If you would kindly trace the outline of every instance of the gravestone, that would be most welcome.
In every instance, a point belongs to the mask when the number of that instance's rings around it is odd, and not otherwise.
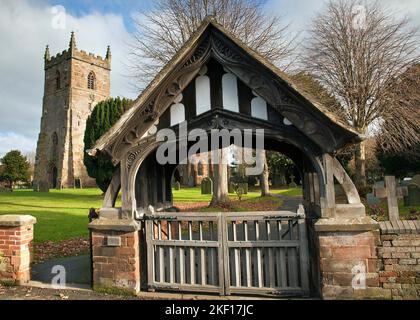
[[[387,199],[388,205],[389,220],[394,221],[399,219],[399,213],[397,193],[396,185],[396,181],[394,176],[387,176],[383,187],[381,182],[375,183],[374,188],[374,195],[379,199]]]
[[[235,185],[231,180],[228,185],[228,193],[230,194],[235,193]]]
[[[380,204],[380,199],[376,197],[375,196],[373,193],[368,193],[367,196],[367,201],[368,205],[376,205]]]
[[[292,182],[289,184],[289,188],[297,188],[297,184],[295,182],[295,176],[293,175],[292,174],[290,178]]]
[[[248,183],[238,183],[238,188],[242,188],[243,190],[243,194],[248,194]]]
[[[201,194],[205,195],[210,194],[211,196],[213,188],[213,183],[211,179],[209,178],[205,178],[202,180],[201,187]]]
[[[179,183],[178,181],[174,183],[174,189],[178,191],[179,190],[181,189],[180,181]]]
[[[417,175],[413,176],[413,177],[410,184],[414,184],[413,183],[420,187],[420,175]]]
[[[408,187],[406,186],[399,186],[397,189],[397,197],[400,199],[402,199],[408,196]]]
[[[407,187],[408,189],[408,194],[405,198],[404,196],[404,202],[405,206],[416,206],[420,205],[420,187],[416,184],[413,183]]]
[[[192,188],[195,187],[195,181],[194,176],[189,176],[188,179],[188,187]]]
[[[376,186],[375,184],[374,188],[374,192],[373,192],[375,197],[381,199],[385,199],[387,197],[386,188],[383,186]]]

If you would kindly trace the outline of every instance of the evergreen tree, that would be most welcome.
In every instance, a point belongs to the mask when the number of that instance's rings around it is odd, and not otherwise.
[[[111,128],[120,118],[126,110],[128,110],[131,100],[117,97],[118,98],[111,98],[98,104],[94,109],[87,121],[85,134],[84,138],[85,150],[88,150],[92,148],[97,140]],[[104,193],[107,190],[116,169],[107,155],[103,153],[98,154],[96,157],[92,157],[85,153],[84,158],[84,163],[87,169],[89,176],[95,179],[98,186]]]
[[[2,167],[0,179],[9,183],[12,188],[13,184],[19,181],[28,181],[30,176],[29,171],[29,167],[30,167],[29,163],[26,158],[22,154],[19,150],[13,150],[8,153],[1,159]]]

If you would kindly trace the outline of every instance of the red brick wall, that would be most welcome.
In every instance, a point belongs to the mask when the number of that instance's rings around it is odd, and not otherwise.
[[[30,281],[30,267],[32,260],[32,258],[33,225],[20,226],[16,227],[5,227],[0,225],[0,281],[10,281],[16,283],[24,283]]]
[[[139,291],[140,281],[139,231],[131,232],[103,231],[92,230],[93,261],[93,281],[95,289],[101,289],[118,288],[135,293]],[[121,246],[117,246],[113,247],[108,245],[108,237],[120,237],[121,241]]]
[[[383,288],[390,289],[392,293],[392,299],[397,300],[407,299],[408,300],[420,300],[420,234],[411,234],[397,233],[395,234],[381,234],[381,240],[382,244],[379,248],[379,256],[383,263],[383,268],[379,273],[380,279],[380,283]]]

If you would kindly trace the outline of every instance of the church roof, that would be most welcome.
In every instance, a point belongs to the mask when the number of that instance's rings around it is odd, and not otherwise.
[[[266,59],[260,54],[245,44],[231,32],[215,21],[214,17],[207,17],[200,26],[183,46],[165,66],[161,70],[133,103],[131,108],[124,114],[114,126],[97,141],[91,152],[93,156],[97,150],[107,150],[109,146],[113,144],[119,135],[122,134],[126,126],[135,115],[146,107],[152,95],[156,93],[167,78],[176,67],[191,55],[196,48],[205,32],[212,27],[220,32],[244,51],[252,58],[262,65],[266,69],[273,74],[285,85],[292,89],[294,93],[304,99],[318,111],[327,117],[332,122],[340,128],[346,137],[347,144],[357,142],[363,139],[359,134],[324,106],[299,87],[288,75]]]

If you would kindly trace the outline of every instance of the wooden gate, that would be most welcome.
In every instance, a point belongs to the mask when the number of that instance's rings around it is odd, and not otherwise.
[[[291,212],[260,212],[244,213],[177,213],[173,215],[157,214],[146,217],[146,231],[148,278],[148,286],[150,290],[173,290],[177,291],[218,293],[222,295],[239,294],[254,294],[292,296],[305,296],[309,294],[309,269],[305,217]]]

